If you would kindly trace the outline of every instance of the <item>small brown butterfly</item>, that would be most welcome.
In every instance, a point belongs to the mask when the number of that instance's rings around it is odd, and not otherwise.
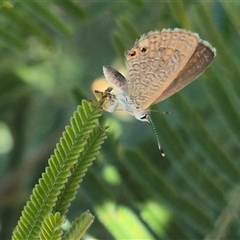
[[[107,89],[105,92],[95,91],[95,95],[99,99],[105,96],[103,103],[103,109],[109,112],[113,112],[117,110],[123,110],[133,115],[138,120],[143,121],[152,122],[148,112],[150,106],[164,100],[180,90],[193,81],[210,65],[216,55],[216,49],[211,46],[207,41],[201,40],[197,34],[181,29],[163,29],[161,32],[155,31],[142,36],[135,44],[133,48],[126,53],[126,62],[128,73],[126,79],[123,75],[113,68],[104,66],[103,70],[105,77],[112,87]],[[111,94],[112,88],[116,90],[118,94]],[[164,156],[163,152],[158,141],[159,148]]]

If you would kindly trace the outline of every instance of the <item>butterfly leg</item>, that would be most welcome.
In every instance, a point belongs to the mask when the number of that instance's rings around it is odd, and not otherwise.
[[[116,95],[111,93],[112,90],[114,90],[110,87],[103,92],[96,90],[94,92],[97,99],[100,103],[100,105],[105,111],[110,112],[115,112],[113,111],[117,110],[119,103],[117,97],[116,99]]]

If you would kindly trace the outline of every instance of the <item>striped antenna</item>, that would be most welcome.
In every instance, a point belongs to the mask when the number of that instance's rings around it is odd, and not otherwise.
[[[165,154],[161,146],[159,138],[155,127],[150,116],[151,115],[147,115],[147,118],[149,122],[152,126],[155,136],[157,141],[158,147],[161,153],[162,157],[165,157]]]

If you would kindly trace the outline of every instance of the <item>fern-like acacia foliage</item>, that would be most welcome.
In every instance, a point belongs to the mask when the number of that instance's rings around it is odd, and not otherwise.
[[[70,126],[66,127],[66,130],[61,138],[54,151],[54,155],[50,157],[48,162],[49,164],[38,183],[33,190],[33,192],[22,213],[22,215],[14,232],[12,239],[34,239],[45,236],[51,236],[52,232],[51,227],[45,227],[50,225],[55,226],[59,223],[60,219],[58,215],[62,216],[66,213],[71,201],[75,197],[79,183],[98,152],[103,141],[106,137],[106,131],[99,126],[98,118],[102,115],[99,106],[87,101],[82,101],[82,106],[79,106],[70,121]]]
[[[50,213],[45,219],[42,225],[41,230],[40,236],[40,240],[55,239],[61,239],[62,234],[63,234],[62,230],[59,229],[60,227],[63,223],[63,219],[59,212],[54,214]]]
[[[68,240],[72,239],[77,240],[82,238],[84,232],[86,231],[93,221],[94,219],[93,215],[88,211],[87,211],[84,213],[72,223],[72,225],[68,232],[66,233],[62,239],[63,240]]]

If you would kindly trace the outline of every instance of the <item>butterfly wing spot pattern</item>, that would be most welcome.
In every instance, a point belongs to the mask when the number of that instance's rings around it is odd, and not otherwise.
[[[149,122],[153,125],[149,113],[150,106],[164,100],[180,90],[196,79],[211,63],[216,55],[216,49],[211,46],[207,41],[201,40],[197,34],[181,29],[164,29],[160,32],[154,31],[142,36],[135,44],[131,50],[127,51],[126,56],[126,62],[128,73],[126,78],[116,70],[110,67],[104,66],[103,69],[104,75],[111,87],[104,92],[94,91],[98,99],[102,96],[102,105],[103,109],[109,112],[113,112],[119,110],[123,110],[134,116],[137,120]],[[111,93],[112,89],[118,90],[118,94]],[[159,141],[157,137],[159,147],[163,154]],[[153,127],[154,131],[157,136],[154,126]]]

